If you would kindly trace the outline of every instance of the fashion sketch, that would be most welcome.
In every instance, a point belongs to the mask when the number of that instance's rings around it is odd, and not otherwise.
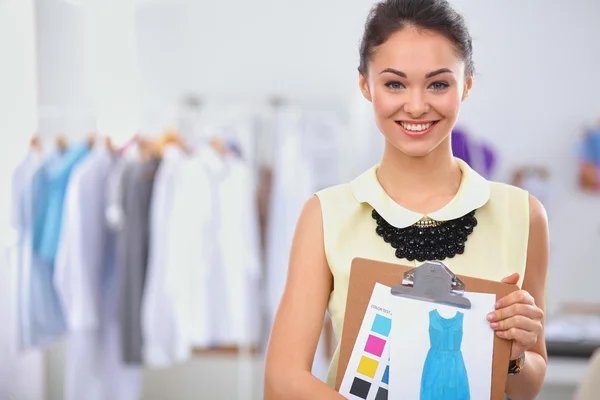
[[[430,347],[424,365],[421,381],[420,400],[470,400],[470,391],[468,377],[461,349],[463,334],[463,313],[459,311],[455,316],[449,319],[442,317],[436,309],[429,312],[429,327]]]

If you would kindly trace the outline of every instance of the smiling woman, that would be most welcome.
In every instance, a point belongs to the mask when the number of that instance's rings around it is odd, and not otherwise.
[[[386,140],[381,161],[350,182],[322,190],[308,200],[298,222],[291,252],[287,284],[273,326],[266,359],[265,399],[343,399],[334,389],[339,351],[339,345],[334,357],[326,385],[311,376],[310,372],[325,310],[329,311],[338,341],[343,327],[351,263],[358,257],[415,266],[424,261],[435,260],[445,262],[456,274],[516,284],[522,289],[498,301],[494,310],[489,310],[489,327],[499,336],[513,341],[506,393],[515,400],[536,398],[544,378],[547,358],[543,335],[544,291],[548,259],[548,230],[545,212],[537,199],[517,187],[486,180],[452,153],[451,133],[457,121],[461,105],[472,89],[474,69],[472,41],[464,20],[445,0],[386,0],[375,5],[368,17],[360,50],[359,85],[364,97],[372,104],[377,125]]]

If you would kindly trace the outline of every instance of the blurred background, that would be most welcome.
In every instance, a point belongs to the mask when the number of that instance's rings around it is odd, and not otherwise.
[[[0,399],[41,399],[261,399],[264,348],[286,276],[287,256],[296,218],[305,199],[321,188],[349,180],[379,160],[383,140],[372,119],[370,106],[357,90],[358,44],[371,1],[311,0],[296,1],[114,0],[0,0],[0,162],[1,258],[0,271]],[[465,15],[473,37],[477,73],[473,92],[463,106],[456,132],[456,154],[486,177],[524,187],[542,200],[548,211],[552,242],[547,291],[549,364],[542,399],[569,399],[590,389],[592,352],[600,345],[599,252],[600,248],[600,84],[597,76],[600,63],[600,2],[593,0],[465,1],[451,1]],[[326,319],[312,372],[323,379],[336,342]],[[123,212],[135,219],[124,223]]]

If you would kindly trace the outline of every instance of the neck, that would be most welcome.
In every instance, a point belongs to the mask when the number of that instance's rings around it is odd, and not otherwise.
[[[441,208],[452,199],[460,187],[461,177],[461,172],[452,153],[450,141],[446,140],[427,156],[417,157],[408,156],[386,141],[382,159],[377,172],[378,180],[388,195],[397,203],[408,209],[424,214],[430,213]]]

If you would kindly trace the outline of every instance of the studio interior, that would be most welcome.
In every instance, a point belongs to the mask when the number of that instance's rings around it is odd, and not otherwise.
[[[308,198],[322,189],[348,182],[380,161],[385,140],[374,120],[373,106],[358,89],[359,44],[367,15],[375,1],[343,0],[0,0],[0,131],[4,141],[0,149],[0,250],[0,400],[256,400],[264,398],[265,356],[273,321],[286,284],[290,249],[299,216]],[[453,153],[486,179],[514,185],[536,196],[546,209],[550,235],[550,252],[546,286],[545,339],[548,353],[547,370],[539,400],[593,400],[600,394],[600,265],[600,81],[597,77],[600,60],[600,0],[521,0],[491,1],[453,0],[449,1],[465,18],[473,38],[474,85],[452,132]],[[324,382],[339,339],[326,314],[311,373]],[[144,168],[126,169],[138,156],[145,160]],[[177,323],[194,337],[178,337]],[[113,254],[104,250],[110,240],[116,240]],[[53,179],[39,173],[47,164]]]

